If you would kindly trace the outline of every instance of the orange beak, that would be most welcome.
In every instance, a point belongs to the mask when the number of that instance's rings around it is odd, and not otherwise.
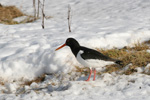
[[[65,44],[61,45],[63,46],[58,47],[55,51],[56,51],[64,47],[65,46],[67,45]]]

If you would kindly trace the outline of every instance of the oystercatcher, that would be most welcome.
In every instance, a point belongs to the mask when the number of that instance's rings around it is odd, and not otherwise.
[[[80,44],[73,38],[68,38],[64,44],[56,49],[57,50],[58,50],[65,46],[69,46],[72,52],[77,59],[77,61],[83,65],[83,66],[91,68],[90,69],[90,73],[88,79],[85,81],[89,81],[92,73],[92,67],[94,70],[94,75],[93,82],[95,79],[96,73],[96,69],[94,68],[103,67],[107,65],[113,64],[117,64],[121,65],[122,61],[115,59],[109,57],[104,55],[101,53],[97,51],[86,47],[80,46]]]

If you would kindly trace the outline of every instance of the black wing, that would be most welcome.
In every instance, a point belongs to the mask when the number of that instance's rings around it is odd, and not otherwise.
[[[81,48],[79,49],[84,51],[81,55],[82,58],[85,59],[98,59],[108,61],[115,61],[113,62],[118,61],[116,60],[104,55],[101,53],[95,50],[84,47],[79,47]]]

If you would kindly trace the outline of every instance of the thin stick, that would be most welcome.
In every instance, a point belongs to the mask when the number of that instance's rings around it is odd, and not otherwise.
[[[42,9],[42,28],[44,29],[45,28],[44,23],[44,16],[45,18],[44,9],[44,4],[45,0],[43,0]]]
[[[71,21],[70,17],[71,13],[70,15],[71,9],[70,5],[68,5],[68,19],[67,17],[68,21],[68,24],[69,32],[71,32]]]
[[[39,18],[39,12],[40,4],[40,0],[38,0],[38,7],[37,14],[37,18]]]
[[[33,0],[33,4],[34,12],[34,19],[36,19],[36,11],[35,0]]]

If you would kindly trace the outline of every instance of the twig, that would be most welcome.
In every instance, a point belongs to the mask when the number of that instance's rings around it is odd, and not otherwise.
[[[39,12],[40,4],[40,0],[38,0],[38,7],[37,14],[37,18],[39,18]]]
[[[34,19],[36,19],[36,11],[35,0],[33,0],[33,4],[34,12]]]
[[[45,28],[44,23],[44,16],[45,18],[44,9],[44,4],[45,0],[43,0],[42,9],[42,28],[44,29]]]
[[[69,32],[71,32],[71,21],[70,16],[71,8],[69,4],[68,7],[68,18],[67,18],[68,20],[68,24]]]

